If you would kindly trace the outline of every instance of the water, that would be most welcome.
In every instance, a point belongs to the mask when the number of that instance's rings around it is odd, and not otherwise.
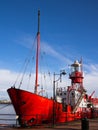
[[[0,104],[0,124],[8,124],[11,125],[9,124],[13,125],[16,124],[16,115],[13,107],[12,104]]]

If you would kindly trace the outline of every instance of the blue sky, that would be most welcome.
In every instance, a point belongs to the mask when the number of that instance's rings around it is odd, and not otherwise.
[[[51,65],[50,66],[52,72],[59,72],[59,70],[63,68],[67,69],[69,64],[70,64],[76,59],[80,59],[82,56],[84,65],[85,79],[84,84],[86,88],[91,90],[91,93],[95,89],[98,95],[98,89],[97,91],[98,84],[97,80],[98,74],[98,0],[1,0],[0,3],[0,60],[0,71],[2,76],[0,78],[2,80],[1,85],[4,89],[8,88],[14,79],[10,78],[15,76],[19,71],[24,61],[24,60],[28,53],[32,43],[36,35],[37,29],[37,12],[39,8],[41,13],[40,21],[40,25],[41,41],[42,48],[46,54],[47,63]]]

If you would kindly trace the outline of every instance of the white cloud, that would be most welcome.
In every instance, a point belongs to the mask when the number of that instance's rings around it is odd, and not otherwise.
[[[21,73],[20,72],[20,77],[19,74],[19,73],[14,72],[14,71],[2,69],[0,69],[0,99],[3,99],[8,98],[7,89],[14,85],[15,82],[17,78],[18,75],[19,77],[19,78],[17,83],[16,83],[15,87],[18,88],[21,80],[23,78],[21,78],[23,74]],[[54,75],[44,74],[39,74],[39,83],[41,86],[42,87],[43,85],[43,89],[46,89],[49,93],[49,97],[51,94],[50,90],[51,90],[53,86],[52,83],[53,83],[52,78],[53,80],[52,76]],[[34,92],[35,78],[35,74],[32,74],[31,76],[31,80],[29,80],[29,74],[25,74],[21,87],[21,89],[27,90],[26,89],[29,91]]]
[[[9,84],[13,82],[16,77],[16,74],[10,71],[11,70],[6,70],[2,69],[0,71],[0,82],[1,84],[5,84],[6,86],[6,83],[10,83]]]
[[[25,34],[21,37],[17,39],[19,40],[14,40],[16,43],[21,45],[25,47],[26,48],[31,48],[32,44],[34,44],[35,40],[35,38],[34,40],[32,36],[28,34]],[[34,42],[33,43],[33,41],[34,41]]]
[[[91,94],[94,90],[95,92],[94,96],[97,96],[98,98],[98,68],[97,70],[98,66],[98,65],[90,64],[92,65],[85,65],[87,70],[89,71],[86,71],[85,75],[84,76],[84,84],[86,89],[88,90],[89,94]]]
[[[56,48],[55,50],[52,45],[50,44],[52,43],[43,42],[45,41],[39,41],[41,42],[40,45],[41,43],[40,47],[42,52],[44,52],[50,56],[51,56],[61,61],[63,61],[68,64],[72,63],[71,62],[71,60],[64,56],[60,53],[57,51],[56,52]],[[36,45],[36,36],[35,39],[31,36],[26,34],[26,35],[21,38],[20,39],[15,41],[16,42],[19,44],[20,44],[25,47],[30,49],[31,48],[32,49],[33,48],[34,50],[35,48],[36,47],[32,48],[34,47],[31,47]]]
[[[3,99],[8,98],[8,95],[6,90],[12,86],[14,84],[17,77],[18,74],[19,76],[19,73],[14,72],[14,71],[2,69],[0,69],[0,96],[1,100],[3,97]],[[84,86],[89,94],[91,94],[95,89],[95,93],[94,96],[97,96],[98,94],[98,74],[97,65],[91,65],[89,66],[88,66],[91,71],[87,73],[84,74]],[[50,94],[52,97],[53,85],[53,74],[50,75],[46,74],[39,74],[40,84],[40,85],[44,87],[44,89],[47,89],[47,92],[50,98]],[[32,74],[30,82],[29,81],[28,78],[29,80],[29,74],[26,74],[24,78],[23,83],[21,88],[23,89],[27,89],[29,91],[33,92],[34,90],[35,78],[35,74]],[[70,80],[68,79],[68,75],[66,76],[64,76],[62,81],[64,82],[57,84],[64,87],[65,87],[71,84]],[[15,87],[19,87],[19,83],[15,85],[17,86]],[[28,84],[29,82],[29,87],[28,88]],[[58,78],[57,76],[56,78]]]
[[[6,89],[11,86],[14,81],[15,81],[16,77],[16,73],[9,71],[11,70],[0,69],[0,96],[1,100],[3,97],[4,99],[9,96],[7,94],[6,92]]]
[[[65,59],[65,56],[64,56],[60,53],[55,50],[51,45],[52,44],[45,43],[47,42],[42,42],[42,48],[41,46],[42,51],[51,56],[54,57],[59,60],[64,62],[68,64],[70,64],[72,61],[66,57]]]
[[[93,64],[89,65],[87,64],[85,64],[83,65],[84,69],[83,69],[85,73],[84,82],[84,86],[87,90],[89,93],[93,92],[94,89],[97,92],[94,94],[98,95],[98,68],[97,70],[98,66],[97,64]],[[5,95],[2,93],[5,93],[8,88],[13,85],[15,81],[18,74],[18,73],[15,72],[10,70],[1,69],[0,72],[0,95],[4,96],[7,96],[7,92]],[[64,56],[60,53],[55,50],[51,45],[52,44],[45,43],[47,42],[43,42],[42,41],[41,46],[42,51],[46,53],[50,56],[54,57],[59,60],[57,61],[62,61],[62,63],[64,66],[66,62],[66,64],[70,64],[73,62],[70,59]],[[32,44],[32,37],[28,35],[28,36],[25,37],[20,40],[18,40],[18,43],[26,47],[26,48],[30,48]],[[47,90],[48,90],[50,94],[53,86],[52,82],[53,84],[53,74],[51,77],[51,83],[49,80],[49,76],[48,78],[45,85],[47,85]],[[35,74],[32,74],[32,81],[30,83],[30,90],[34,91],[31,89],[34,87],[35,81]],[[24,82],[22,86],[27,86],[28,81],[27,80],[29,76],[27,73],[26,76],[24,78]],[[65,86],[70,85],[69,80],[70,79],[64,79],[67,81],[63,82],[62,86]],[[24,87],[25,90],[28,87]],[[19,86],[19,85],[20,84],[16,85]],[[40,77],[41,79],[41,74]]]

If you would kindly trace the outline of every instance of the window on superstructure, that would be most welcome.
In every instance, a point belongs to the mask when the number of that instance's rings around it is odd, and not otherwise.
[[[59,96],[59,93],[57,93],[57,96]]]
[[[74,94],[75,93],[72,93],[72,97]]]
[[[60,96],[62,96],[62,93],[60,93]]]
[[[72,97],[75,97],[74,93],[72,91]]]

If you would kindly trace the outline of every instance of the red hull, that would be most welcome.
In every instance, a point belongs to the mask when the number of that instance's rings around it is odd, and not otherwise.
[[[54,101],[51,99],[46,98],[35,94],[33,93],[18,89],[14,88],[10,88],[7,90],[10,97],[13,105],[15,109],[16,113],[19,117],[18,119],[21,126],[31,126],[37,124],[48,123],[52,123],[53,121],[53,106],[54,104],[55,119],[55,123],[59,123],[63,122],[70,121],[81,118],[81,111],[77,113],[73,114],[71,112],[71,107],[69,106],[67,106],[66,111],[65,113],[65,109],[63,112],[63,108],[62,104],[57,102],[53,103]],[[90,110],[89,113],[91,113]]]
[[[20,116],[19,119],[20,123],[25,124],[29,124],[29,125],[37,123],[37,124],[41,122],[41,120],[39,119],[43,118],[43,121],[47,121],[51,120],[52,116],[51,118],[52,112],[53,100],[50,100],[41,96],[39,96],[33,93],[28,92],[23,90],[13,88],[9,88],[11,89],[8,89],[8,93],[11,99],[11,100],[16,112],[16,114]]]

